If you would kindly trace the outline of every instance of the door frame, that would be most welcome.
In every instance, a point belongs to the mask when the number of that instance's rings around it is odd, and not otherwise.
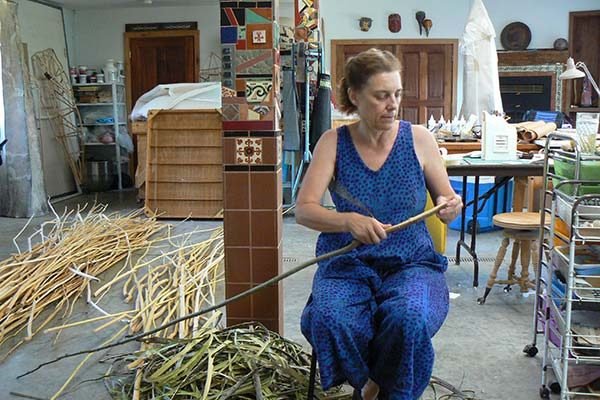
[[[199,30],[166,30],[162,31],[130,32],[124,32],[124,41],[125,79],[126,101],[126,105],[129,115],[133,109],[131,89],[131,39],[148,38],[181,37],[192,37],[194,42],[194,76],[198,79],[200,71],[200,51],[199,42],[200,34]]]
[[[343,71],[344,62],[343,57],[344,46],[367,45],[380,46],[389,45],[450,45],[452,49],[453,67],[451,87],[451,105],[453,113],[457,108],[457,89],[458,67],[458,39],[332,39],[330,47],[331,55],[331,75],[333,88],[337,93],[338,78],[337,74]]]

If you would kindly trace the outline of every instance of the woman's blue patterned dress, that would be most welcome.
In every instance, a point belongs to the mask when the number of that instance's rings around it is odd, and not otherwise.
[[[392,234],[378,245],[364,245],[346,254],[321,262],[314,277],[312,292],[302,316],[302,332],[316,351],[322,384],[325,389],[348,381],[354,388],[361,389],[369,377],[380,386],[379,399],[412,400],[418,399],[428,385],[434,361],[434,352],[431,339],[441,326],[448,312],[448,290],[444,275],[447,265],[446,258],[435,252],[432,240],[423,221]],[[338,127],[338,134],[335,179],[355,201],[348,201],[348,196],[331,193],[338,212],[354,212],[365,214],[361,204],[381,223],[396,224],[423,211],[426,203],[426,188],[424,175],[414,150],[411,124],[401,120],[396,140],[388,158],[379,170],[373,171],[363,162],[354,145],[347,126]],[[353,239],[350,233],[320,233],[315,253],[319,255],[341,248]]]

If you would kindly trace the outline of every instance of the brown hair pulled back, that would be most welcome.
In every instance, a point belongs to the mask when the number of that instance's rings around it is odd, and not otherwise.
[[[371,48],[352,57],[346,63],[344,69],[344,75],[340,81],[338,88],[338,109],[347,114],[350,114],[356,111],[356,107],[351,101],[348,94],[348,89],[360,90],[365,86],[370,77],[379,73],[392,72],[401,70],[401,63],[390,51]]]

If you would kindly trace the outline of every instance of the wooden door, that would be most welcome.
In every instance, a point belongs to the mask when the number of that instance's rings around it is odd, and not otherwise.
[[[452,91],[453,79],[453,55],[451,46],[440,44],[409,44],[397,46],[397,55],[403,66],[402,80],[404,88],[400,111],[400,118],[415,123],[425,123],[432,114],[437,121],[442,115],[447,119],[453,118],[453,95]]]
[[[456,105],[457,57],[458,40],[394,40],[382,39],[380,40],[332,40],[331,48],[332,56],[332,78],[336,85],[343,74],[343,66],[348,58],[362,51],[374,47],[394,53],[402,61],[402,79],[404,91],[399,113],[399,117],[414,123],[424,124],[431,114],[437,119],[443,114],[444,118],[452,118]]]
[[[580,61],[584,62],[596,82],[600,82],[600,53],[598,50],[600,47],[600,10],[595,10],[591,11],[569,12],[569,54],[576,62]],[[600,101],[596,93],[592,87],[592,107],[581,107],[581,94],[583,86],[583,79],[575,79],[571,81],[563,81],[570,90],[568,94],[568,105],[567,110],[571,113],[571,117],[576,117],[576,112],[600,112]]]
[[[131,110],[139,97],[159,84],[199,82],[199,31],[189,31],[133,32],[125,32],[126,50],[126,76],[128,109]]]

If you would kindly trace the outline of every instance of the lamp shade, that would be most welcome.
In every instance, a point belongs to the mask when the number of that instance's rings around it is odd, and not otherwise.
[[[572,79],[581,78],[585,77],[585,73],[581,70],[577,69],[574,61],[572,57],[568,57],[567,63],[566,70],[560,74],[559,79],[563,80],[566,79]]]

